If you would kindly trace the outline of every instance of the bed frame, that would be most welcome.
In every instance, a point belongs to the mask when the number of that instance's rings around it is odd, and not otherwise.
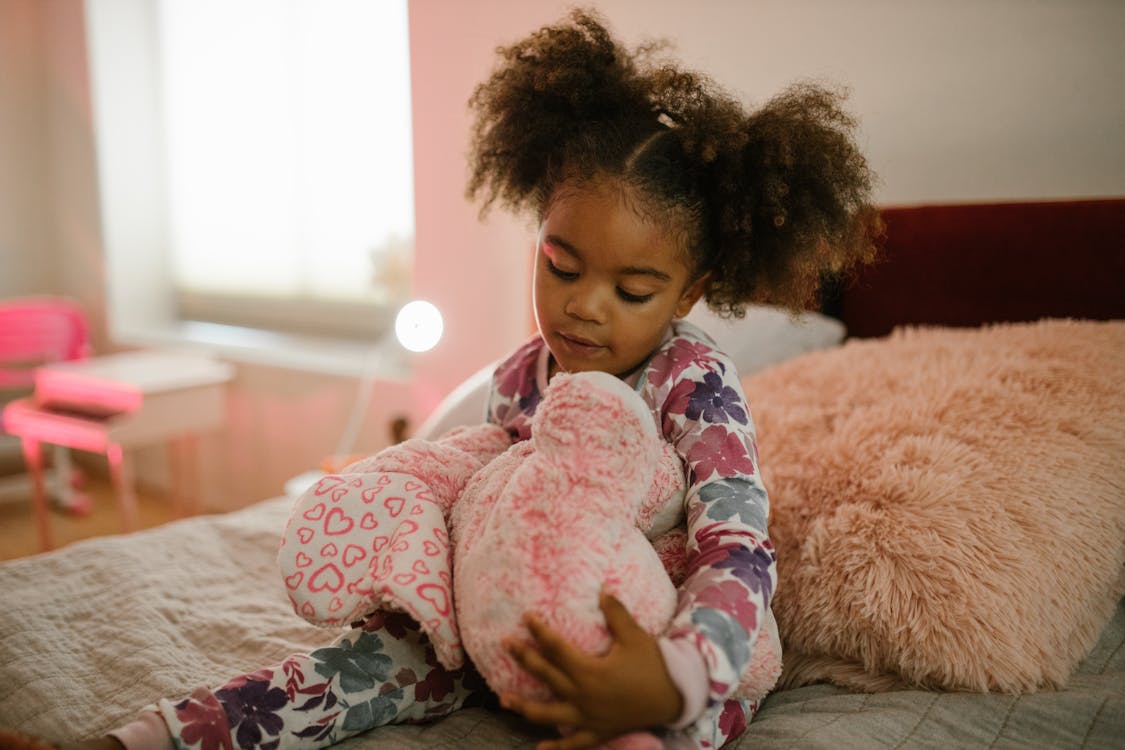
[[[892,207],[881,212],[886,225],[885,245],[879,261],[861,271],[829,297],[824,310],[844,322],[851,337],[881,337],[900,325],[974,326],[987,323],[1031,321],[1044,317],[1068,317],[1104,320],[1125,318],[1125,198],[1096,200]]]

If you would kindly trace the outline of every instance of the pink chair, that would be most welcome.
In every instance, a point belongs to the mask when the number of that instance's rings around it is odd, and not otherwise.
[[[31,388],[34,384],[34,367],[51,362],[81,359],[90,355],[91,350],[86,319],[82,308],[70,300],[50,297],[29,297],[0,302],[0,389]]]
[[[54,362],[83,359],[91,353],[87,321],[82,308],[70,300],[52,297],[29,297],[0,301],[0,389],[10,392],[30,392],[35,383],[35,370],[38,366]],[[3,430],[19,438],[32,480],[34,503],[42,548],[50,549],[53,545],[48,506],[42,471],[43,466],[41,442],[45,440],[34,419],[29,419],[37,410],[32,396],[9,401],[3,408]],[[62,495],[68,495],[71,477],[67,447],[85,448],[65,440],[46,440],[57,445],[56,462]]]

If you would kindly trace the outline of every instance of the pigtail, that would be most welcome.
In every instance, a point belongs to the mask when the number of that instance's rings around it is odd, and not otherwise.
[[[724,120],[715,146],[707,147],[708,138],[694,135],[699,160],[708,161],[708,148],[717,153],[710,161],[708,187],[715,240],[711,269],[712,283],[706,301],[717,312],[738,315],[745,301],[775,304],[798,310],[811,305],[822,283],[874,258],[882,226],[870,201],[874,176],[854,140],[855,121],[842,107],[843,95],[815,84],[803,83],[794,85],[746,117],[733,129]]]
[[[513,210],[540,210],[563,169],[592,172],[607,161],[622,158],[613,152],[631,148],[636,127],[656,127],[656,118],[645,80],[637,74],[636,58],[622,52],[596,15],[581,10],[571,13],[570,22],[544,27],[514,45],[497,49],[500,61],[490,78],[476,88],[469,103],[475,115],[469,160],[471,172],[466,191],[469,198],[482,198],[482,214],[496,201]],[[614,149],[615,140],[625,145]]]

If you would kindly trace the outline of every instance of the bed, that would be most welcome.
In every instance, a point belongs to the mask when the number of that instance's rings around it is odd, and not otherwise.
[[[1120,747],[1125,743],[1125,298],[1125,199],[988,205],[900,207],[886,209],[887,239],[883,260],[828,296],[823,314],[799,320],[758,313],[715,334],[725,346],[758,357],[743,379],[758,425],[764,479],[771,491],[771,528],[779,553],[778,619],[787,648],[783,681],[733,748]],[[275,570],[276,544],[291,501],[275,497],[230,514],[193,518],[127,536],[99,538],[0,567],[0,725],[60,740],[92,736],[120,724],[156,697],[180,694],[323,644],[329,635],[293,616]],[[531,747],[545,732],[497,709],[472,708],[431,724],[388,727],[348,740],[343,746],[413,748]]]

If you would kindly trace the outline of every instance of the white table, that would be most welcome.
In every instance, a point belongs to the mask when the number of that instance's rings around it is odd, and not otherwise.
[[[53,546],[42,475],[42,443],[106,454],[119,505],[123,530],[136,529],[137,515],[131,468],[125,456],[125,448],[161,442],[168,443],[173,489],[179,514],[188,515],[198,511],[198,477],[196,463],[196,436],[220,428],[225,422],[225,384],[233,378],[233,367],[204,355],[170,351],[146,350],[51,364],[37,369],[34,396],[10,402],[3,411],[4,427],[10,433],[20,437],[32,479],[42,547],[47,550]]]

